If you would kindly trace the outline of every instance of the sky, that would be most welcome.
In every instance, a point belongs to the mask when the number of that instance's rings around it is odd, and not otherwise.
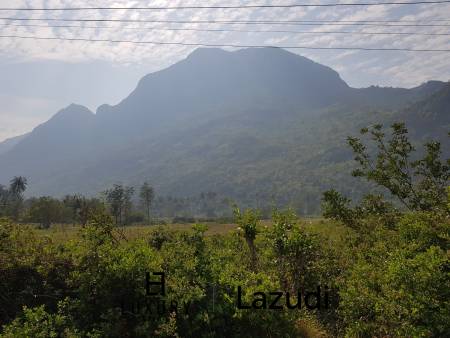
[[[98,1],[19,0],[15,1],[0,1],[0,18],[69,19],[120,19],[188,21],[209,20],[273,21],[280,20],[313,20],[334,21],[332,25],[248,25],[149,23],[26,21],[0,20],[0,62],[0,141],[29,131],[47,120],[59,110],[72,103],[85,105],[94,112],[102,103],[117,104],[133,90],[142,76],[166,67],[184,58],[197,47],[191,46],[138,44],[99,42],[21,39],[4,36],[23,36],[174,42],[216,44],[330,47],[408,48],[417,49],[450,49],[450,36],[410,35],[364,35],[335,33],[339,31],[364,32],[389,32],[450,33],[450,4],[361,6],[237,9],[140,10],[29,11],[4,10],[8,8],[110,7],[153,7],[186,5],[269,5],[380,2],[376,0],[277,0],[273,1],[253,0],[206,0]],[[402,87],[413,87],[429,80],[450,81],[450,53],[434,52],[320,50],[319,50],[294,49],[290,50],[335,69],[351,87],[366,87],[372,85]],[[211,32],[168,30],[174,28],[256,30],[283,30],[309,32],[329,32],[317,34],[298,34],[283,32]],[[335,21],[361,21],[402,20],[405,26],[353,25],[337,25]],[[54,27],[16,26],[25,24],[43,26],[67,25],[83,27]],[[433,24],[423,27],[407,26],[411,24]],[[108,26],[105,28],[91,28],[96,26]]]

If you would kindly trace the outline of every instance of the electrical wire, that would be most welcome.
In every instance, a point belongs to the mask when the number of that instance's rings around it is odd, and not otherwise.
[[[73,41],[94,42],[121,43],[140,44],[163,45],[179,45],[184,46],[207,47],[219,47],[242,48],[264,48],[287,49],[323,50],[343,50],[366,51],[394,51],[417,52],[450,52],[450,49],[424,49],[402,48],[382,48],[360,47],[321,47],[309,46],[287,45],[282,46],[264,45],[254,45],[232,44],[222,44],[200,43],[174,42],[152,41],[126,40],[99,39],[77,38],[48,37],[32,36],[10,35],[0,35],[0,38],[22,39],[45,40]]]
[[[434,0],[432,1],[428,1],[394,2],[390,1],[386,2],[376,2],[346,3],[309,4],[296,4],[274,5],[232,5],[226,6],[222,5],[202,6],[195,5],[181,6],[161,6],[117,7],[66,7],[44,8],[5,8],[7,7],[0,8],[0,11],[6,11],[10,10],[15,11],[73,11],[96,10],[175,10],[198,9],[253,9],[276,8],[291,8],[314,7],[333,7],[356,6],[373,6],[396,5],[420,5],[445,4],[450,3],[450,0]]]
[[[232,32],[255,33],[275,33],[298,34],[338,34],[361,35],[404,35],[437,36],[450,36],[450,33],[433,33],[411,32],[364,32],[356,31],[358,32],[348,31],[304,31],[282,30],[256,30],[234,29],[213,29],[191,28],[171,28],[149,27],[131,27],[109,26],[91,26],[69,25],[49,25],[27,24],[0,24],[0,26],[7,27],[27,27],[50,28],[68,28],[91,29],[109,29],[153,31],[184,31],[207,32]]]
[[[29,21],[52,22],[56,21],[65,22],[112,22],[135,23],[163,23],[186,24],[221,24],[244,25],[283,25],[306,26],[364,26],[387,27],[450,27],[450,24],[398,24],[378,23],[359,21],[350,22],[338,21],[333,22],[327,21],[322,22],[320,21],[294,20],[278,21],[248,20],[250,21],[242,20],[243,21],[235,20],[170,20],[148,19],[80,19],[58,18],[22,18],[0,17],[0,20],[11,21]]]

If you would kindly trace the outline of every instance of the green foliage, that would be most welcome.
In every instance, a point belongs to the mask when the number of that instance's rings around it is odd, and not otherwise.
[[[255,241],[258,230],[257,228],[260,217],[259,211],[250,209],[246,209],[243,213],[237,206],[234,206],[233,211],[235,221],[238,225],[238,231],[240,231],[245,239],[249,248],[251,257],[251,263],[254,268],[256,268],[257,260],[257,254],[255,245]]]
[[[137,337],[199,337],[297,336],[314,337],[326,330],[335,336],[386,336],[391,337],[418,336],[445,336],[448,331],[449,301],[448,268],[449,222],[439,214],[427,212],[400,215],[393,228],[387,227],[381,219],[368,217],[367,222],[375,222],[373,228],[355,241],[351,233],[331,239],[315,233],[290,210],[281,211],[274,209],[271,224],[255,233],[254,244],[258,254],[258,268],[254,269],[246,240],[235,231],[222,236],[205,237],[206,225],[196,224],[190,230],[173,232],[164,227],[155,228],[147,238],[125,241],[109,215],[97,213],[81,230],[81,236],[65,244],[54,244],[49,240],[36,237],[32,230],[3,221],[0,227],[0,248],[2,303],[3,336],[120,337],[129,335]],[[339,307],[325,312],[309,312],[305,310],[269,311],[242,310],[236,307],[237,287],[244,289],[243,303],[252,302],[252,294],[259,291],[312,289],[318,284],[331,286],[340,300]],[[145,297],[145,274],[154,271],[165,271],[167,302],[178,301],[179,310],[151,317],[142,309],[134,313],[121,307],[121,302],[136,304]],[[253,210],[246,219],[255,220]],[[185,312],[185,303],[190,310]]]
[[[438,234],[433,230],[436,220],[432,215],[410,214],[401,219],[399,232],[389,232],[384,230],[376,232],[373,246],[362,251],[342,285],[340,293],[341,300],[340,307],[344,322],[349,324],[345,333],[350,337],[356,336],[435,337],[447,336],[450,331],[448,320],[450,313],[450,298],[448,240],[444,243]],[[449,231],[448,221],[444,227],[443,223],[440,233]],[[434,245],[440,243],[444,248]]]
[[[272,219],[273,223],[272,228],[268,231],[268,235],[274,254],[274,263],[276,264],[279,276],[280,286],[282,290],[290,290],[294,292],[303,288],[314,285],[312,275],[312,265],[318,254],[319,247],[317,238],[299,227],[298,218],[292,210],[280,211],[275,209],[272,214]]]
[[[392,139],[386,144],[380,126],[374,126],[373,136],[378,145],[379,154],[375,162],[371,161],[362,143],[357,140],[351,141],[362,171],[357,173],[391,190],[411,211],[397,208],[378,194],[368,194],[355,204],[335,190],[326,191],[323,200],[324,215],[337,221],[319,220],[313,222],[299,218],[292,209],[273,209],[270,220],[261,221],[261,213],[254,209],[241,209],[235,206],[233,211],[238,230],[222,235],[207,236],[207,224],[195,224],[183,231],[172,231],[166,226],[156,227],[142,238],[127,239],[118,225],[129,216],[131,195],[124,186],[115,186],[109,200],[110,214],[100,201],[70,195],[62,201],[45,198],[30,200],[28,217],[46,224],[57,219],[54,213],[66,210],[57,217],[67,220],[86,220],[73,240],[55,244],[49,236],[37,236],[31,228],[0,218],[0,337],[319,337],[323,336],[350,337],[447,337],[450,333],[450,288],[449,261],[450,239],[448,169],[439,158],[439,147],[431,142],[423,159],[410,161],[411,146],[401,125],[395,125]],[[255,292],[283,291],[292,293],[314,289],[318,284],[330,286],[332,308],[325,311],[300,309],[292,310],[255,310],[241,309],[236,306],[238,288],[245,290],[242,295],[243,304],[251,304]],[[178,307],[168,307],[165,312],[150,317],[146,308],[138,305],[146,296],[146,275],[150,272],[164,272],[166,280],[166,303],[178,302]]]
[[[239,230],[243,231],[245,238],[254,241],[256,237],[257,233],[257,226],[260,219],[260,215],[257,210],[247,209],[242,212],[236,205],[233,210],[235,218],[235,222],[239,225]]]
[[[114,216],[116,224],[121,225],[127,223],[127,218],[129,217],[132,205],[131,200],[134,193],[134,188],[121,185],[122,184],[115,184],[113,188],[104,192],[105,197],[110,209],[111,214]]]
[[[21,196],[26,189],[27,184],[27,180],[25,177],[21,176],[15,176],[10,182],[10,189],[11,194]]]
[[[157,250],[161,250],[162,247],[164,243],[173,240],[174,235],[175,234],[162,226],[158,226],[157,228],[153,230],[150,236],[149,241],[150,246],[151,246]]]
[[[347,198],[343,196],[335,190],[330,190],[323,193],[322,208],[324,217],[338,220],[351,227],[355,226],[356,217],[355,216],[355,212],[350,206],[351,201]]]
[[[147,220],[150,224],[150,210],[152,203],[154,199],[154,191],[152,187],[147,183],[149,182],[145,182],[141,187],[139,195],[142,203],[146,210],[147,216]]]
[[[393,227],[399,215],[398,210],[389,202],[385,201],[381,195],[377,195],[369,194],[364,196],[359,204],[354,207],[351,206],[351,201],[347,198],[343,196],[338,192],[334,190],[331,190],[324,192],[322,201],[323,217],[337,220],[349,227],[357,230],[360,232],[365,232],[373,230],[373,223],[380,222],[389,227]]]
[[[17,221],[21,215],[22,210],[24,206],[24,202],[23,193],[25,192],[27,185],[27,179],[22,176],[16,176],[10,181],[9,190],[0,185],[0,216],[7,216],[12,218]]]
[[[338,220],[359,232],[358,242],[350,242],[354,258],[347,270],[341,277],[338,284],[340,300],[339,313],[343,323],[341,333],[348,337],[442,337],[450,334],[448,319],[450,315],[449,251],[450,247],[450,223],[448,217],[448,183],[450,175],[449,159],[445,165],[440,158],[440,143],[428,142],[425,146],[426,152],[422,159],[411,159],[414,149],[407,137],[407,130],[403,124],[397,123],[392,126],[392,136],[387,142],[381,125],[376,125],[370,129],[364,128],[360,133],[364,135],[370,133],[378,152],[373,161],[367,148],[357,137],[348,139],[360,167],[352,173],[388,189],[410,212],[402,214],[379,195],[368,195],[355,207],[351,207],[351,201],[334,190],[325,192],[323,199],[324,216]]]
[[[378,152],[375,159],[371,159],[368,149],[358,138],[348,137],[348,142],[355,155],[355,160],[359,163],[359,167],[353,171],[353,176],[364,178],[386,188],[410,211],[434,211],[438,213],[448,213],[447,202],[447,189],[450,176],[450,158],[445,165],[440,158],[441,152],[439,143],[431,141],[425,144],[426,153],[422,159],[416,160],[411,159],[414,149],[407,136],[408,131],[403,123],[393,123],[392,128],[392,136],[387,142],[380,123],[370,128],[364,128],[360,131],[362,135],[370,133],[372,139],[375,143]],[[366,226],[365,221],[369,218],[380,221],[388,227],[394,227],[400,212],[389,202],[385,201],[382,195],[367,194],[356,207],[351,207],[351,201],[333,189],[323,193],[322,204],[323,215],[328,218],[336,219],[353,228],[361,230]]]
[[[98,213],[101,213],[105,211],[105,207],[103,203],[99,199],[95,198],[89,198],[79,195],[66,195],[62,201],[65,207],[71,210],[71,217],[64,220],[67,221],[71,221],[74,223],[79,223],[85,226],[90,217]]]
[[[388,189],[390,193],[398,199],[408,210],[424,210],[445,209],[446,191],[450,175],[450,159],[444,163],[441,159],[441,146],[439,142],[432,141],[425,144],[426,152],[422,159],[412,160],[412,153],[415,149],[407,137],[408,131],[403,123],[393,123],[392,128],[392,136],[387,140],[380,124],[373,126],[370,130],[364,127],[361,131],[362,135],[370,133],[371,138],[375,143],[378,153],[375,159],[371,159],[366,146],[357,138],[349,137],[348,142],[355,155],[355,159],[359,164],[359,168],[353,171],[353,175],[364,178]]]
[[[207,226],[197,223],[189,231],[171,232],[161,226],[151,232],[148,239],[124,240],[110,216],[97,213],[81,230],[81,236],[63,245],[32,239],[33,231],[7,223],[2,225],[0,233],[2,239],[1,256],[8,264],[2,266],[2,288],[9,297],[28,288],[29,297],[15,297],[9,305],[9,316],[1,318],[4,337],[33,335],[71,337],[121,337],[130,335],[137,337],[196,337],[200,336],[221,337],[274,336],[296,336],[296,315],[290,312],[266,311],[257,313],[236,309],[237,286],[241,286],[246,289],[245,300],[249,301],[252,292],[264,290],[276,290],[279,284],[274,273],[272,248],[262,232],[260,239],[255,238],[255,246],[264,253],[260,259],[260,271],[256,272],[251,268],[251,259],[245,251],[246,240],[234,232],[224,236],[205,237]],[[120,304],[125,300],[128,305],[137,303],[145,297],[145,274],[154,271],[164,271],[166,275],[166,302],[178,301],[178,311],[150,317],[142,310],[135,313],[123,312]],[[285,252],[288,274],[293,269],[296,259],[307,254],[308,241],[304,242],[303,234],[292,232]],[[24,282],[18,283],[18,275]],[[245,219],[256,220],[253,216]],[[186,303],[189,311],[185,312]]]
[[[27,219],[32,222],[38,222],[42,228],[49,228],[52,223],[56,222],[60,222],[67,218],[65,214],[69,211],[65,207],[62,202],[58,200],[51,197],[41,197],[37,199],[33,199],[30,203],[31,205],[28,212]]]
[[[74,327],[71,319],[64,315],[59,313],[54,314],[46,312],[44,306],[40,306],[32,309],[24,307],[23,314],[21,317],[15,319],[10,325],[6,326],[4,332],[0,334],[0,337],[5,338],[26,338],[30,337],[43,338],[61,338],[59,337],[70,338],[81,337]]]

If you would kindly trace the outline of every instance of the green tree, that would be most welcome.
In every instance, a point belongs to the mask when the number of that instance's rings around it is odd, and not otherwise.
[[[31,222],[35,222],[40,223],[42,228],[50,228],[51,224],[55,222],[62,221],[64,217],[65,207],[63,203],[58,200],[51,197],[46,196],[33,200],[32,200],[29,212],[28,218]]]
[[[62,201],[66,208],[70,209],[71,213],[71,221],[81,224],[83,226],[85,226],[92,215],[103,212],[105,207],[103,202],[97,198],[88,198],[84,196],[75,194],[77,195],[66,195]]]
[[[25,192],[27,185],[27,180],[25,177],[21,176],[15,176],[10,182],[10,192],[14,195],[21,195]]]
[[[10,181],[9,192],[8,205],[10,209],[11,216],[16,220],[19,218],[21,211],[23,207],[23,193],[25,192],[27,185],[27,179],[22,176],[16,176]]]
[[[425,154],[421,159],[413,160],[414,147],[408,139],[408,131],[404,123],[394,123],[391,127],[391,137],[387,140],[381,124],[376,125],[371,128],[362,128],[361,135],[369,134],[374,142],[378,152],[375,158],[371,157],[367,147],[360,139],[353,137],[348,137],[348,142],[355,155],[355,159],[360,166],[351,173],[356,177],[363,177],[385,188],[403,204],[409,210],[420,210],[424,211],[438,209],[445,210],[446,192],[450,177],[450,159],[443,161],[441,157],[441,146],[439,142],[433,141],[425,143]]]
[[[450,325],[448,319],[450,315],[450,303],[448,242],[449,226],[448,221],[440,219],[435,214],[414,212],[403,216],[398,223],[399,231],[390,231],[380,228],[371,235],[372,246],[362,243],[361,253],[354,247],[353,252],[357,260],[350,268],[342,282],[339,293],[340,299],[339,311],[346,326],[346,337],[446,337],[450,331]]]
[[[293,211],[289,209],[282,211],[275,209],[272,213],[272,219],[273,223],[272,227],[269,231],[268,237],[270,238],[275,257],[275,262],[278,272],[278,276],[280,283],[280,287],[284,290],[291,290],[295,292],[299,290],[301,286],[305,286],[311,264],[314,260],[318,250],[318,245],[315,237],[307,233],[299,227],[297,215]]]
[[[392,136],[387,140],[380,124],[360,130],[362,135],[370,134],[372,139],[375,143],[376,155],[372,158],[368,147],[359,138],[349,137],[348,142],[355,155],[355,159],[359,165],[351,174],[356,177],[362,177],[369,181],[387,189],[408,211],[434,211],[448,213],[447,204],[447,189],[450,177],[450,159],[442,161],[440,143],[432,141],[425,144],[425,153],[423,157],[413,160],[419,156],[413,153],[415,149],[407,138],[408,131],[403,123],[396,123],[391,126]],[[370,194],[364,197],[359,205],[352,207],[350,200],[334,190],[330,190],[323,193],[322,204],[323,215],[328,218],[336,219],[353,228],[361,230],[361,225],[368,216],[382,219],[385,225],[394,226],[399,213],[391,203],[385,201],[381,195]]]
[[[0,217],[8,215],[7,214],[7,210],[9,193],[8,189],[2,185],[0,185]]]
[[[351,201],[336,190],[332,189],[331,190],[324,192],[322,200],[322,209],[324,217],[338,220],[351,227],[355,226],[357,219],[353,210],[350,205]]]
[[[387,140],[381,124],[362,129],[361,135],[370,135],[375,144],[376,154],[371,156],[373,147],[367,146],[357,138],[349,137],[348,141],[355,154],[355,159],[359,165],[353,174],[385,188],[402,203],[407,212],[401,213],[379,195],[366,195],[357,206],[352,206],[350,200],[333,190],[325,192],[323,199],[324,216],[336,219],[357,230],[370,230],[350,241],[351,248],[350,253],[354,260],[338,282],[340,286],[339,296],[340,300],[339,310],[344,326],[344,336],[351,337],[434,337],[448,336],[450,329],[447,319],[450,315],[448,257],[450,229],[448,219],[448,199],[447,195],[450,171],[450,162],[441,160],[441,147],[439,143],[432,141],[425,144],[425,154],[421,157],[414,153],[415,149],[408,139],[405,124],[395,122],[392,126],[392,135]]]
[[[121,185],[122,184],[115,184],[112,189],[105,191],[106,199],[110,208],[111,214],[114,216],[116,224],[123,224],[127,221],[127,217],[131,211],[132,205],[131,199],[134,192],[134,188]]]
[[[72,319],[68,317],[60,311],[54,314],[46,312],[44,305],[39,307],[31,308],[24,307],[22,316],[17,318],[10,324],[4,327],[3,333],[0,333],[0,337],[5,338],[24,338],[28,337],[45,338],[55,338],[59,337],[70,338],[80,337],[81,335],[73,326]]]
[[[140,190],[140,197],[142,205],[145,207],[147,219],[148,224],[150,224],[150,211],[154,198],[154,189],[147,183],[149,182],[145,182],[142,186]]]
[[[255,244],[255,241],[258,230],[257,229],[258,224],[260,220],[260,216],[259,211],[251,209],[247,209],[243,212],[236,206],[234,206],[233,213],[235,218],[235,222],[239,225],[238,229],[242,232],[247,244],[250,251],[252,265],[255,269],[257,262],[257,252]]]

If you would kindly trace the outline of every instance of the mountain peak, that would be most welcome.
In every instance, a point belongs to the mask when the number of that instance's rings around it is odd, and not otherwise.
[[[441,89],[445,86],[445,82],[433,80],[431,80],[423,83],[416,87],[412,88],[414,90],[431,91],[433,92]]]
[[[298,60],[305,61],[311,64],[317,64],[317,63],[307,58],[289,51],[281,48],[271,47],[249,48],[243,48],[233,51],[227,51],[221,48],[215,47],[201,47],[196,49],[188,55],[187,60],[206,60],[210,61],[215,59],[219,59],[224,57],[245,58],[252,57],[259,58],[267,60],[272,60],[276,61],[279,57],[286,58],[286,57]]]
[[[231,52],[226,51],[223,49],[215,47],[201,47],[197,48],[188,55],[188,58],[207,57],[217,57],[217,56],[229,54]]]
[[[86,107],[82,105],[71,103],[70,105],[62,109],[55,114],[54,117],[60,116],[64,116],[89,115],[93,115],[93,112],[92,112]]]
[[[99,106],[96,111],[96,116],[102,116],[102,115],[107,113],[111,108],[112,106],[108,104],[103,104]]]
[[[62,123],[66,124],[69,123],[73,123],[77,125],[85,121],[89,121],[95,117],[94,113],[84,106],[77,104],[72,103],[68,106],[58,111],[47,123],[51,124],[55,123],[59,124]]]
[[[273,55],[284,56],[299,57],[303,59],[306,59],[312,62],[311,60],[297,54],[291,52],[285,49],[280,48],[276,47],[260,47],[258,48],[244,48],[237,50],[232,53],[243,55],[247,54],[248,55]]]

